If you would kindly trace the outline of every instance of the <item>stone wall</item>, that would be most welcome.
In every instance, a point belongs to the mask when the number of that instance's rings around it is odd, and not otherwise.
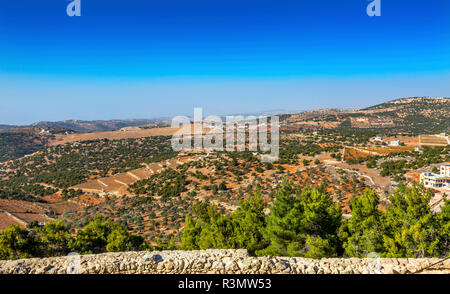
[[[412,259],[340,258],[333,258],[316,260],[304,258],[286,257],[250,257],[246,250],[201,250],[197,251],[166,251],[109,253],[93,255],[26,259],[7,261],[0,261],[0,274],[60,274],[71,273],[92,274],[203,274],[245,274],[249,273],[260,274],[349,274],[372,273],[411,273],[438,262],[437,258]],[[446,261],[421,272],[423,273],[450,273],[450,259]]]

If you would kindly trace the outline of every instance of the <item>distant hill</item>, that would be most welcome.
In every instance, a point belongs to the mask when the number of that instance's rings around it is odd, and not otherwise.
[[[49,145],[49,142],[53,139],[55,134],[59,134],[79,132],[82,133],[95,132],[112,131],[131,126],[147,126],[152,127],[159,119],[134,119],[132,120],[111,120],[105,121],[101,120],[89,121],[72,120],[53,122],[41,122],[35,123],[29,126],[0,125],[0,162],[18,158],[37,151]]]
[[[156,119],[133,119],[131,120],[96,120],[92,121],[72,120],[59,121],[55,122],[50,122],[46,121],[35,123],[32,126],[41,128],[56,127],[64,128],[73,130],[77,132],[92,132],[113,131],[122,128],[132,126],[138,126],[152,123],[158,120]]]
[[[374,115],[378,117],[385,117],[390,118],[395,122],[396,128],[411,131],[418,133],[431,133],[450,132],[450,98],[424,97],[412,97],[410,98],[404,98],[393,100],[388,102],[362,109],[361,112]]]
[[[65,128],[57,127],[40,128],[36,127],[22,127],[20,128],[0,129],[0,162],[11,160],[33,153],[47,146],[52,139],[54,139],[54,135],[57,134],[73,133],[73,131]]]
[[[327,109],[308,111],[289,116],[287,120],[290,125],[313,128],[353,128],[376,129],[385,129],[391,132],[410,132],[418,134],[432,134],[446,132],[450,132],[450,98],[422,97],[413,97],[392,100],[387,102],[362,109],[356,110],[345,110]]]
[[[6,125],[0,124],[0,130],[7,130],[17,128],[19,128],[19,126],[11,125]]]
[[[53,135],[50,133],[45,133],[40,134],[40,129],[28,128],[23,128],[19,129],[15,129],[7,130],[0,131],[0,162],[6,161],[18,158],[23,156],[37,151],[46,146]]]
[[[34,123],[30,125],[12,125],[0,124],[0,130],[5,130],[18,129],[32,127],[44,129],[49,128],[58,128],[70,130],[83,133],[88,132],[93,132],[112,131],[131,126],[140,126],[152,124],[156,122],[160,122],[168,118],[154,118],[152,119],[141,119],[119,120],[94,120],[90,121],[82,120],[76,120],[54,121],[56,122],[48,121],[43,121]]]
[[[71,120],[55,122],[41,122],[35,123],[29,126],[0,125],[0,162],[12,160],[37,151],[49,145],[49,142],[53,139],[55,134],[59,134],[79,132],[81,133],[109,131],[117,130],[125,127],[134,126],[149,125],[158,120],[155,119],[136,119],[132,120],[117,120],[101,121],[103,120],[89,121]]]
[[[393,132],[412,132],[418,134],[432,134],[444,132],[450,133],[450,98],[418,97],[397,99],[362,109],[356,110],[321,109],[293,114],[288,113],[279,116],[286,129],[293,128],[294,132],[297,128],[350,128],[383,129]],[[34,152],[48,145],[49,141],[54,134],[77,132],[83,133],[112,131],[127,127],[140,126],[144,129],[158,127],[169,123],[162,118],[154,118],[152,119],[110,120],[97,120],[93,121],[71,120],[52,122],[44,121],[21,127],[9,125],[0,125],[0,162],[20,157]],[[281,110],[275,112],[284,113]]]
[[[362,109],[360,110],[384,109],[392,107],[413,107],[422,106],[439,105],[446,104],[450,103],[450,98],[444,97],[410,97],[408,98],[400,98],[392,100],[379,104]]]

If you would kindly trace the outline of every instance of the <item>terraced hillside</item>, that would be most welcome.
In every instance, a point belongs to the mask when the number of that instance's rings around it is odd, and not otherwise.
[[[178,154],[171,149],[169,137],[152,137],[148,138],[115,140],[98,140],[67,144],[50,147],[32,155],[8,162],[0,165],[0,198],[5,198],[40,201],[38,197],[52,194],[58,191],[84,182],[89,180],[113,175],[119,173],[141,168],[143,163],[157,162],[171,158]]]

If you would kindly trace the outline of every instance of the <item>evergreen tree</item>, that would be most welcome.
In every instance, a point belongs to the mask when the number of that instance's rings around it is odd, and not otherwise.
[[[339,207],[332,200],[330,196],[316,189],[311,190],[305,189],[300,193],[295,193],[289,183],[285,181],[280,189],[276,194],[276,198],[270,211],[265,232],[265,238],[270,241],[270,245],[266,248],[257,252],[258,255],[304,256],[312,258],[319,258],[327,256],[335,256],[341,247],[337,235],[338,229],[340,226],[342,216]]]
[[[195,219],[188,215],[186,215],[185,222],[185,224],[181,238],[181,248],[184,250],[195,250],[199,249],[198,240],[198,238],[201,232],[201,227],[197,219]]]
[[[47,256],[51,256],[66,255],[70,252],[70,248],[69,244],[73,241],[71,234],[69,232],[68,228],[64,222],[60,220],[50,222],[46,223],[42,229],[37,229],[38,234],[41,236],[41,239],[45,247]]]
[[[213,248],[222,249],[236,248],[234,229],[234,225],[230,216],[222,214],[217,206],[206,202],[202,202],[194,204],[193,209],[194,218],[188,217],[186,219],[186,224],[181,239],[181,247],[188,250]]]
[[[264,238],[262,232],[263,229],[266,225],[266,221],[264,212],[266,205],[263,200],[260,191],[255,191],[255,192],[239,202],[239,208],[231,215],[234,225],[234,236],[237,248],[246,248],[250,254],[254,254],[256,250],[260,250],[267,246],[267,242]]]
[[[77,234],[76,239],[72,245],[73,249],[83,254],[98,253],[106,251],[113,251],[111,252],[134,250],[143,250],[148,249],[148,245],[144,241],[142,237],[128,233],[128,231],[121,225],[112,222],[100,215],[97,215],[81,230]]]
[[[269,246],[265,249],[256,251],[256,255],[265,255],[284,256],[291,255],[296,248],[301,246],[304,242],[303,236],[301,235],[302,231],[300,220],[303,213],[301,210],[302,208],[294,196],[292,186],[286,181],[284,181],[280,189],[275,192],[275,199],[272,206],[270,208],[270,213],[267,219],[267,226],[263,232],[264,238],[270,242]]]
[[[105,248],[108,243],[107,239],[113,230],[115,226],[111,222],[100,215],[96,215],[84,228],[77,233],[76,239],[72,247],[77,251],[83,254],[87,254],[98,253],[103,252]]]
[[[41,255],[41,245],[42,245],[36,237],[36,236],[26,229],[22,229],[17,225],[10,225],[8,228],[0,232],[0,259],[10,259],[29,258],[39,256]]]
[[[331,197],[323,191],[305,189],[300,195],[300,203],[303,207],[303,215],[300,220],[303,232],[306,236],[306,248],[299,251],[304,254],[305,257],[316,258],[336,256],[341,251],[341,245],[338,238],[338,231],[341,224],[342,214],[338,205],[334,203]]]
[[[448,256],[450,253],[450,200],[445,199],[445,203],[442,207],[440,212],[438,213],[437,218],[439,226],[440,236],[440,241],[441,249],[440,247],[441,255],[444,256]]]
[[[305,250],[304,256],[308,258],[320,258],[324,257],[333,256],[335,255],[335,250],[332,244],[330,244],[330,240],[321,238],[320,236],[316,236],[306,235]]]
[[[148,249],[148,247],[144,240],[142,236],[131,234],[124,229],[123,227],[117,226],[110,233],[107,238],[107,244],[105,248],[107,252],[121,252],[137,250],[144,250]]]
[[[234,235],[234,227],[230,217],[222,214],[218,210],[217,205],[209,205],[207,213],[208,216],[207,221],[202,223],[202,229],[200,235],[198,239],[198,245],[200,249],[205,249],[212,248],[223,249],[236,248],[235,244]]]
[[[383,236],[385,249],[387,257],[414,257],[418,258],[428,256],[439,256],[439,237],[435,215],[431,210],[429,206],[429,201],[432,196],[431,191],[425,189],[422,185],[415,184],[411,187],[400,185],[390,198],[391,205],[388,208],[384,217],[385,235]]]
[[[345,255],[355,257],[366,257],[369,253],[374,252],[381,253],[383,249],[382,220],[382,213],[378,208],[379,202],[379,198],[377,194],[374,190],[368,190],[360,196],[354,197],[350,200],[350,205],[352,213],[351,218],[346,221],[344,221],[341,227],[340,236],[343,240],[343,246],[345,251]]]

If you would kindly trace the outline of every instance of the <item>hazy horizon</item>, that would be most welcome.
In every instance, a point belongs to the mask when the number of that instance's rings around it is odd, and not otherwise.
[[[115,118],[93,119],[84,119],[70,118],[58,120],[43,120],[22,124],[16,124],[0,123],[0,125],[21,126],[28,126],[39,123],[44,122],[50,122],[79,121],[85,121],[89,122],[94,121],[120,121],[143,120],[149,120],[162,121],[173,118],[173,117],[178,115],[190,117],[193,117],[193,108],[191,113],[187,112],[164,116],[138,117],[129,117]],[[363,107],[357,108],[349,107],[345,108],[335,108],[331,107],[321,108],[299,109],[271,109],[259,111],[252,112],[230,113],[203,113],[204,116],[211,115],[225,116],[228,115],[252,115],[268,113],[287,114],[297,113],[322,109],[331,109],[344,110],[363,109],[361,108],[377,105],[375,104],[371,104]],[[413,98],[417,96],[410,96],[412,97],[399,97],[380,102],[383,103],[398,99],[407,98]],[[450,99],[450,97],[432,96],[418,96],[419,97],[429,97]]]

